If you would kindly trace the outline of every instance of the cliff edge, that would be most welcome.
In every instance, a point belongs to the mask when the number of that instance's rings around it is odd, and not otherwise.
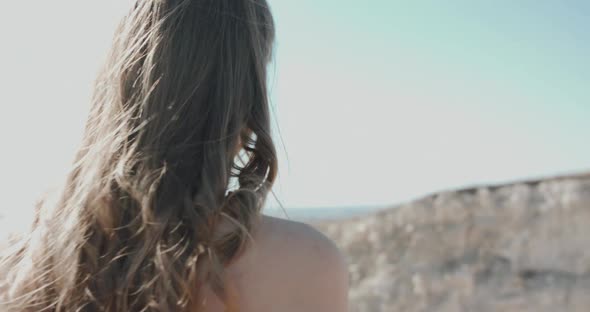
[[[348,258],[350,267],[351,289],[351,312],[396,311],[548,311],[590,311],[590,174],[541,180],[528,181],[499,186],[485,186],[462,190],[444,192],[369,215],[346,220],[317,222],[313,224],[337,243]]]

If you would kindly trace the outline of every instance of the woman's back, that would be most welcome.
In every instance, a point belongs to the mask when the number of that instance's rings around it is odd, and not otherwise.
[[[263,216],[259,226],[253,233],[254,244],[249,246],[241,257],[227,268],[229,284],[235,286],[239,311],[244,312],[297,312],[347,311],[348,271],[343,257],[332,241],[311,227],[305,224],[271,217]],[[223,305],[208,287],[204,298],[207,312],[223,312]]]
[[[235,298],[236,310],[242,312],[300,312],[348,311],[348,287],[349,280],[347,264],[343,256],[331,240],[307,224],[262,215],[259,223],[252,235],[254,243],[245,248],[245,252],[226,268],[228,284],[233,286]],[[209,286],[205,285],[198,301],[203,305],[199,312],[225,312],[226,306]],[[2,244],[6,243],[6,237],[3,237]],[[6,248],[3,244],[0,248]]]

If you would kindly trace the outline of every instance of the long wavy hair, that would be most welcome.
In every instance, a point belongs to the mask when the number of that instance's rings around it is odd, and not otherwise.
[[[267,66],[270,60],[274,37],[274,23],[266,0],[136,0],[119,26],[109,56],[96,81],[92,103],[81,146],[55,200],[45,200],[37,206],[31,229],[7,249],[0,266],[0,311],[203,311],[200,295],[204,285],[208,285],[229,309],[232,296],[223,269],[239,256],[249,242],[262,206],[277,174],[276,151],[271,137],[269,104],[267,94]],[[218,231],[222,223],[232,225],[222,234]]]

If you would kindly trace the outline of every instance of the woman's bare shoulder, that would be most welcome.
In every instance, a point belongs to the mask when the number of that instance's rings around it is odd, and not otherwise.
[[[254,234],[255,241],[261,243],[267,252],[282,252],[286,253],[293,252],[300,256],[302,252],[307,256],[312,256],[314,255],[327,257],[333,260],[339,260],[341,256],[340,252],[335,243],[309,224],[267,216],[263,216],[259,226]]]
[[[237,262],[228,268],[228,272],[237,285],[241,306],[246,311],[346,311],[348,287],[348,271],[346,261],[334,242],[311,226],[304,223],[263,216],[259,225],[253,234],[254,242]]]

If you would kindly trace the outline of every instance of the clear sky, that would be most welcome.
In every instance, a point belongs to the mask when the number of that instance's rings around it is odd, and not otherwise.
[[[590,169],[590,146],[587,142],[590,131],[590,59],[590,1],[422,1],[366,0],[279,1],[272,2],[278,26],[275,98],[279,121],[289,158],[289,170],[284,170],[278,194],[288,206],[387,204],[409,199],[433,191],[478,183],[497,182]]]
[[[280,152],[281,173],[275,191],[286,208],[331,206],[389,205],[438,190],[470,185],[590,170],[590,96],[588,85],[590,81],[590,1],[431,1],[269,0],[275,15],[278,34],[275,59],[270,69],[273,106],[281,138],[276,137]],[[2,150],[0,157],[0,192],[4,211],[20,209],[61,172],[71,158],[85,117],[92,80],[109,44],[115,23],[127,1],[34,0],[0,2],[0,37],[3,41],[0,51],[0,139]]]

